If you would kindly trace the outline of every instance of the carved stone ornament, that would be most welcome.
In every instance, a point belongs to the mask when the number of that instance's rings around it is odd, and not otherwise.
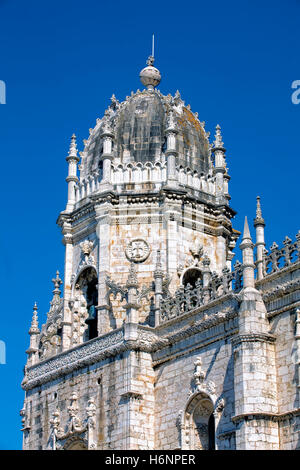
[[[88,240],[83,241],[85,242],[80,243],[80,247],[82,252],[85,256],[89,256],[93,248],[93,242]]]
[[[141,239],[135,239],[131,241],[130,241],[127,246],[125,250],[126,257],[127,257],[129,261],[137,263],[145,261],[148,257],[150,253],[150,248],[148,244],[145,240]]]
[[[190,392],[192,395],[195,391],[207,393],[209,395],[214,395],[215,393],[215,386],[214,382],[205,380],[205,374],[203,370],[202,369],[202,361],[200,357],[198,357],[194,364],[195,366],[195,370],[193,376],[193,378],[194,386]]]

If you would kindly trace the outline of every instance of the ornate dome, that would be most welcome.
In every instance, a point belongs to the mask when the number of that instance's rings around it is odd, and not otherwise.
[[[97,119],[97,123],[94,129],[90,129],[90,135],[88,140],[84,141],[85,147],[82,153],[81,176],[86,177],[98,170],[103,150],[103,135],[104,129],[114,135],[113,154],[113,164],[136,162],[165,162],[166,137],[165,133],[169,113],[172,112],[177,133],[177,148],[178,156],[176,160],[178,166],[187,167],[199,173],[207,174],[212,166],[211,157],[211,146],[209,142],[209,135],[204,128],[204,123],[199,121],[198,114],[192,112],[189,105],[186,106],[177,90],[175,96],[170,95],[165,96],[158,90],[154,89],[155,84],[158,80],[159,71],[150,65],[141,71],[141,80],[149,88],[132,94],[120,103],[113,94],[111,102],[102,119]]]

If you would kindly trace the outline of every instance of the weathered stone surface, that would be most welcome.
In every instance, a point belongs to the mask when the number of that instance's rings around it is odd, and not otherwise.
[[[141,75],[149,89],[134,93],[121,104],[112,96],[111,104],[90,134],[81,156],[79,182],[77,175],[78,156],[75,136],[72,137],[68,158],[68,203],[58,219],[66,249],[63,298],[60,289],[62,282],[58,273],[54,279],[53,296],[45,325],[39,329],[36,304],[30,329],[30,345],[23,383],[26,396],[21,414],[25,449],[295,449],[299,449],[300,411],[299,395],[300,385],[300,234],[295,241],[286,238],[281,249],[275,243],[267,254],[265,249],[263,216],[259,197],[254,225],[256,232],[256,250],[246,221],[241,246],[243,263],[236,262],[232,269],[233,250],[239,234],[230,222],[236,213],[229,207],[228,176],[220,126],[217,126],[214,144],[210,144],[204,125],[182,100],[179,94],[164,96],[154,88],[160,73],[150,63]]]

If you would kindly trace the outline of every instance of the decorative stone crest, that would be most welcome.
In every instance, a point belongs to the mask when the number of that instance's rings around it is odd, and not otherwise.
[[[68,430],[69,433],[72,433],[81,431],[82,425],[81,421],[78,415],[79,409],[78,403],[77,402],[78,398],[76,393],[73,393],[71,397],[71,402],[68,408],[69,417]]]
[[[89,256],[93,248],[93,242],[88,240],[85,240],[79,245],[84,256],[87,257]]]
[[[96,422],[95,415],[96,417],[96,406],[93,398],[90,398],[88,402],[88,406],[86,407],[87,419],[87,430],[88,448],[91,449],[95,450],[96,448],[95,438]]]
[[[194,265],[197,265],[203,255],[203,247],[199,240],[197,238],[193,246],[191,247],[190,248],[190,252],[194,259]]]
[[[130,241],[127,246],[125,251],[126,257],[127,257],[129,261],[137,263],[145,261],[148,257],[150,253],[150,248],[148,244],[145,240],[141,239],[135,239],[131,241]]]
[[[205,374],[203,370],[202,369],[202,361],[200,357],[198,357],[194,363],[195,366],[195,370],[193,376],[194,386],[190,393],[199,392],[203,392],[208,394],[209,395],[215,395],[215,386],[214,382],[210,381],[206,382],[205,379]]]

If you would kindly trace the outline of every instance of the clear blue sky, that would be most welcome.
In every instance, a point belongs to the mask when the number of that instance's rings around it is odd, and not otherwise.
[[[0,273],[2,290],[1,300],[0,337],[7,344],[7,365],[0,365],[0,418],[1,424],[0,449],[19,449],[21,445],[21,423],[19,413],[23,403],[23,392],[20,387],[29,339],[28,333],[34,300],[40,305],[39,318],[43,323],[52,297],[52,279],[57,269],[63,272],[64,251],[60,231],[55,222],[59,212],[65,208],[67,189],[65,181],[67,170],[66,157],[72,132],[78,136],[78,148],[82,151],[82,140],[90,135],[88,130],[104,112],[113,92],[120,101],[141,86],[138,75],[151,51],[151,35],[156,34],[156,65],[163,75],[159,89],[167,95],[179,89],[183,98],[206,124],[206,128],[213,133],[216,123],[221,124],[231,179],[230,183],[231,205],[238,213],[233,226],[241,231],[245,214],[251,221],[255,215],[255,198],[261,195],[266,227],[267,248],[274,240],[280,243],[287,233],[292,239],[300,228],[299,209],[300,105],[291,104],[292,82],[300,78],[299,61],[299,0],[206,1],[106,2],[97,0],[73,1],[0,0],[0,42],[1,46],[0,79],[7,83],[7,104],[0,106],[0,137],[2,216]]]

